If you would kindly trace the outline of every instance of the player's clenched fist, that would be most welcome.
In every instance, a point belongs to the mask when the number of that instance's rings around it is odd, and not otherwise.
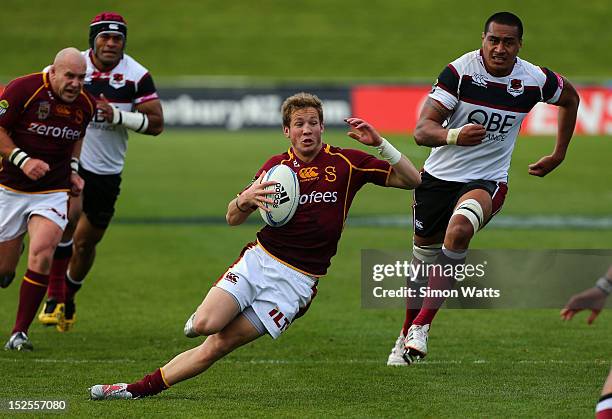
[[[553,155],[549,155],[541,158],[538,162],[529,165],[528,168],[529,169],[528,173],[534,176],[543,177],[549,173],[562,163],[563,159],[557,157]]]
[[[479,124],[468,124],[462,127],[457,138],[457,145],[462,146],[472,146],[476,145],[481,144],[486,135],[486,131],[485,127]]]
[[[37,180],[41,178],[49,172],[50,168],[48,164],[44,161],[37,159],[31,158],[23,165],[22,169],[23,173],[29,178],[33,180]]]
[[[84,187],[85,183],[85,182],[78,173],[73,172],[70,177],[71,185],[70,196],[77,197],[80,195]]]
[[[96,106],[98,114],[105,119],[106,122],[112,123],[114,115],[113,107],[108,100],[103,94],[99,94],[99,99],[96,100]]]

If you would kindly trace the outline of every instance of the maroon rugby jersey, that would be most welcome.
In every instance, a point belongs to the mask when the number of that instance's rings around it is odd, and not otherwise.
[[[66,191],[70,189],[70,160],[75,142],[84,136],[87,126],[95,111],[95,98],[85,91],[72,103],[65,102],[54,94],[49,83],[48,72],[28,75],[14,80],[7,85],[0,98],[3,105],[0,109],[0,124],[8,133],[14,143],[31,157],[45,161],[50,167],[50,171],[37,181],[30,180],[21,170],[6,159],[0,160],[0,185],[21,192],[37,192]]]
[[[285,225],[280,227],[266,226],[257,233],[258,241],[267,252],[282,262],[310,275],[320,276],[325,274],[335,253],[350,206],[356,193],[364,184],[369,183],[385,186],[391,170],[389,163],[359,150],[338,148],[323,143],[322,149],[312,162],[306,163],[294,155],[292,148],[288,152],[271,157],[256,174],[257,178],[263,170],[268,170],[274,165],[283,164],[291,168],[298,176],[300,187],[300,203],[293,218]]]

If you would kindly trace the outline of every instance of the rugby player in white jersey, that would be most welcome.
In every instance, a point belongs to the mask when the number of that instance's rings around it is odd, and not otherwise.
[[[510,12],[500,12],[491,16],[485,23],[481,48],[467,53],[452,62],[441,72],[422,110],[414,134],[417,144],[433,148],[424,165],[421,186],[415,190],[413,264],[430,263],[456,266],[464,262],[471,238],[501,209],[507,191],[508,172],[512,153],[523,119],[539,101],[559,106],[557,139],[553,152],[528,166],[529,174],[541,177],[546,175],[563,162],[574,129],[579,102],[579,96],[567,79],[544,67],[539,67],[517,57],[522,44],[523,27],[521,20]],[[443,298],[425,298],[421,301],[408,299],[404,325],[388,359],[388,365],[408,365],[415,359],[426,356],[428,334],[431,323],[438,309],[443,302]],[[448,289],[454,285],[454,278],[433,273],[429,278],[423,278],[431,289]]]
[[[120,191],[121,178],[127,146],[128,130],[147,135],[159,135],[163,129],[163,116],[161,104],[152,78],[147,69],[124,52],[127,39],[127,24],[121,15],[110,12],[103,12],[94,17],[90,25],[89,38],[90,49],[82,52],[87,62],[85,89],[97,98],[97,114],[89,125],[81,153],[79,173],[85,181],[85,187],[81,198],[72,199],[70,203],[70,223],[55,254],[49,282],[48,298],[38,318],[41,322],[48,325],[56,324],[59,331],[68,331],[75,322],[75,310],[74,297],[94,262],[96,247],[103,237],[114,213],[115,204]]]

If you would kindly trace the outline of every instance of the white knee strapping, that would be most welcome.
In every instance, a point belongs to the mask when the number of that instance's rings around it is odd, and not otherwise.
[[[429,245],[419,246],[413,243],[413,256],[419,260],[426,263],[433,263],[438,255],[440,254],[442,247],[442,243],[435,244]]]
[[[470,222],[473,226],[474,230],[474,233],[476,233],[484,223],[484,216],[482,208],[480,204],[477,200],[473,199],[467,199],[459,204],[459,205],[454,211],[453,215],[459,214],[465,216]]]

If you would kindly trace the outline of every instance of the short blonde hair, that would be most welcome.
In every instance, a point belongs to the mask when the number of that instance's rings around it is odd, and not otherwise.
[[[288,97],[283,103],[281,108],[283,127],[289,127],[291,122],[291,117],[294,111],[306,108],[314,108],[317,112],[319,117],[320,123],[323,123],[323,113],[322,102],[316,95],[304,92],[300,92]]]

